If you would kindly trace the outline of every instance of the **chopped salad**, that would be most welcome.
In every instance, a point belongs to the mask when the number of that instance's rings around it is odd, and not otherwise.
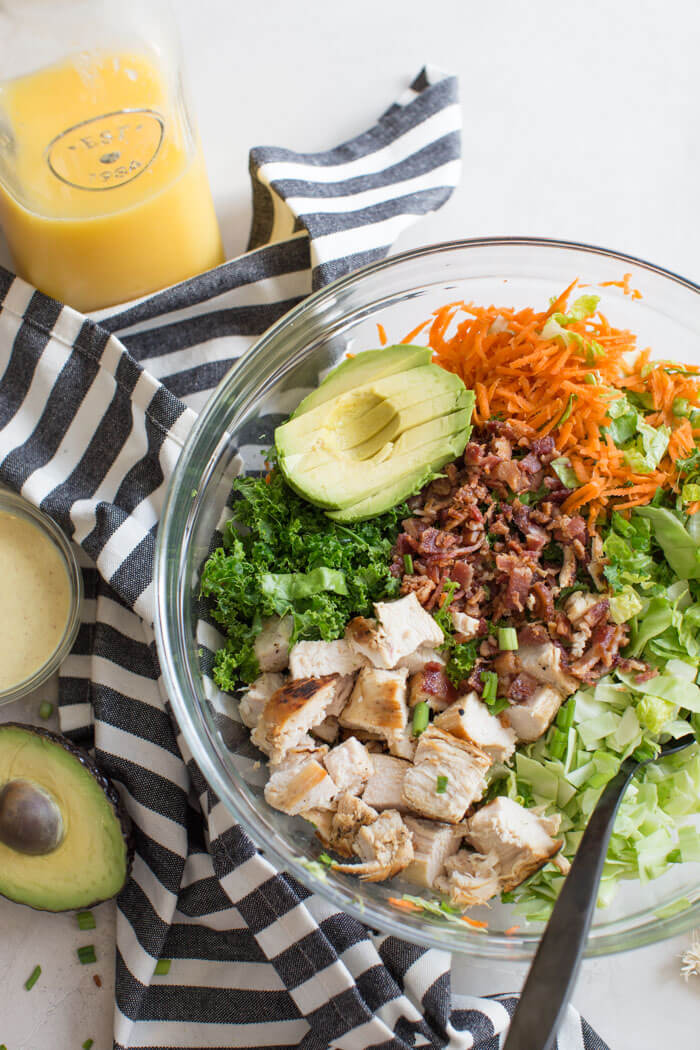
[[[239,714],[271,766],[265,797],[270,805],[315,824],[322,865],[372,880],[396,878],[396,906],[460,920],[464,912],[499,895],[534,922],[547,917],[602,789],[627,756],[652,757],[663,740],[700,729],[700,368],[638,354],[633,334],[613,328],[589,290],[573,299],[575,283],[541,312],[450,303],[401,343],[329,378],[291,418],[281,468],[273,451],[261,476],[236,479],[233,517],[203,571],[202,590],[228,639],[216,657],[214,676],[221,689],[240,692]],[[598,903],[609,904],[622,879],[652,880],[679,863],[700,860],[700,835],[691,819],[700,812],[700,749],[697,745],[641,769],[622,801],[603,874]],[[467,395],[425,371],[436,397],[414,415],[424,370],[439,368],[462,380]],[[396,462],[394,493],[408,493],[394,506],[385,507],[387,486],[371,486],[375,462],[386,479]],[[342,471],[347,467],[352,500],[343,501]],[[472,426],[464,425],[469,391],[473,391]],[[431,356],[410,345],[423,333]],[[368,476],[364,493],[357,459]]]

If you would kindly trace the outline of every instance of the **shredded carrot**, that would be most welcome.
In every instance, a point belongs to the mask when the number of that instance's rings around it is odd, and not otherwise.
[[[408,911],[421,912],[422,908],[412,902],[393,897],[388,898],[388,900],[391,905],[397,908]]]
[[[513,925],[504,931],[506,936],[512,936],[520,930],[520,925]]]
[[[386,346],[388,341],[385,329],[381,323],[377,323],[377,328],[379,341],[381,346]]]
[[[632,275],[630,271],[624,275],[622,280],[607,281],[599,283],[599,287],[618,287],[622,289],[624,294],[630,296],[634,299],[640,299],[644,297],[638,289],[631,288],[630,283]]]
[[[586,510],[590,527],[611,509],[624,510],[649,503],[659,487],[676,492],[682,487],[676,461],[691,454],[700,435],[686,416],[675,416],[674,405],[681,399],[700,409],[700,367],[650,360],[649,348],[638,352],[633,332],[615,328],[600,311],[582,320],[568,323],[567,330],[575,336],[564,346],[561,338],[542,339],[542,327],[553,313],[565,311],[576,280],[543,311],[479,306],[461,301],[444,304],[402,341],[410,342],[422,331],[434,353],[434,362],[460,376],[475,395],[474,423],[481,424],[494,417],[520,421],[527,436],[539,438],[551,433],[560,455],[568,457],[579,484],[563,504],[564,513]],[[603,428],[610,426],[609,405],[623,395],[636,393],[651,398],[646,420],[652,425],[669,427],[670,437],[667,452],[652,474],[637,474]],[[622,281],[602,283],[620,287],[627,295],[640,295],[630,287],[630,273]]]
[[[271,472],[268,472],[265,476],[265,482],[267,485],[271,484]]]
[[[353,359],[356,355],[350,352],[346,352],[346,358],[351,359]]]
[[[460,916],[461,920],[471,927],[481,929],[488,929],[488,923],[484,921],[476,920],[464,915]]]

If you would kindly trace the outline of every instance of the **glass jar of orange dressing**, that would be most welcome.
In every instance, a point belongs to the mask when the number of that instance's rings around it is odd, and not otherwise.
[[[0,219],[18,274],[42,291],[82,311],[95,310],[140,297],[222,263],[222,246],[201,148],[184,92],[179,46],[163,3],[143,0],[0,0]]]

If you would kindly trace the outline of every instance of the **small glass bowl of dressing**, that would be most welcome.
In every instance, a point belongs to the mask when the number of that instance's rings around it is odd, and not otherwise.
[[[82,593],[82,578],[70,543],[56,523],[22,498],[7,490],[0,490],[0,706],[31,692],[44,683],[58,668],[71,649],[79,628]]]

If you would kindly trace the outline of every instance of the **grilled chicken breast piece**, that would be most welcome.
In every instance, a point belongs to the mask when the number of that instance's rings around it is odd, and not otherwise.
[[[409,761],[413,761],[417,747],[418,739],[413,732],[412,726],[410,723],[402,730],[387,734],[386,738],[390,754]]]
[[[360,616],[352,620],[346,630],[346,638],[351,647],[378,668],[387,669],[395,668],[401,659],[411,655],[421,646],[436,647],[444,641],[443,632],[432,616],[423,609],[413,592],[395,601],[375,603],[376,622]]]
[[[489,900],[500,892],[501,885],[498,873],[498,856],[493,852],[485,856],[468,850],[463,849],[446,859],[445,866],[445,874],[438,877],[435,882],[435,887],[438,891],[447,895],[451,904],[456,907],[465,909],[486,904]]]
[[[404,804],[410,809],[429,818],[455,824],[461,821],[467,809],[483,795],[487,786],[484,774],[491,764],[491,758],[472,743],[458,739],[431,724],[420,736],[413,766],[409,766],[404,778],[403,789]]]
[[[354,874],[366,881],[380,881],[393,877],[408,866],[413,859],[414,853],[411,833],[396,810],[385,810],[376,820],[361,827],[355,836],[353,843],[353,850],[363,863],[334,865],[335,870]]]
[[[547,685],[541,685],[529,699],[512,705],[503,712],[503,716],[516,735],[519,742],[530,742],[539,739],[547,730],[555,718],[564,699],[561,693]]]
[[[340,730],[339,722],[337,717],[328,714],[319,725],[313,727],[312,732],[313,736],[327,744],[332,745],[338,738]]]
[[[560,817],[546,818],[531,809],[526,809],[507,797],[498,797],[478,810],[467,822],[467,840],[480,854],[487,855],[492,852],[497,858],[497,872],[502,890],[511,890],[542,867],[558,853],[564,841],[553,837],[559,829]]]
[[[284,685],[284,676],[278,673],[264,672],[252,683],[240,699],[239,706],[239,714],[242,721],[248,728],[254,729],[260,719],[266,703],[275,691]]]
[[[403,786],[405,774],[410,767],[409,762],[396,757],[379,753],[371,755],[373,767],[373,772],[368,780],[363,793],[363,800],[369,805],[378,810],[390,809],[405,810],[406,805],[403,799]]]
[[[409,678],[408,703],[411,708],[422,702],[426,702],[433,711],[443,711],[456,700],[458,695],[456,690],[447,677],[443,667],[436,663],[430,663]]]
[[[447,824],[404,815],[404,823],[412,835],[414,858],[403,872],[403,878],[412,883],[427,888],[432,888],[436,880],[445,870],[445,861],[458,850],[466,830],[466,826]]]
[[[314,753],[305,752],[306,757],[299,759],[295,754],[291,760],[283,761],[273,773],[264,788],[264,797],[271,806],[290,815],[295,815],[312,808],[329,808],[338,793],[338,789],[325,767]]]
[[[275,692],[268,700],[256,727],[250,737],[258,747],[269,755],[272,762],[279,763],[289,751],[296,747],[308,729],[320,724],[324,719],[328,708],[334,699],[336,675],[319,678],[308,678],[288,682]]]
[[[499,718],[491,713],[475,692],[470,692],[451,705],[434,720],[433,725],[458,738],[469,742],[480,748],[495,762],[505,762],[515,753],[516,735],[512,728],[503,726]]]
[[[442,654],[431,646],[425,645],[421,645],[416,651],[401,658],[397,664],[397,668],[406,668],[411,676],[424,670],[427,664],[432,663],[442,668],[446,665],[446,661]]]
[[[317,833],[324,845],[342,856],[353,857],[353,846],[355,838],[361,827],[369,825],[375,822],[380,814],[355,795],[349,792],[345,792],[337,799],[337,808],[330,814],[330,820],[323,820],[322,825],[315,821],[317,825]],[[324,813],[317,810],[316,813]]]
[[[514,654],[517,669],[528,674],[541,683],[550,686],[559,692],[568,696],[577,690],[580,684],[578,680],[564,671],[561,665],[562,651],[551,642],[532,645],[522,645]]]
[[[362,743],[353,736],[328,752],[324,759],[324,765],[340,791],[349,792],[354,795],[360,795],[374,770],[372,758]]]
[[[320,677],[330,674],[337,674],[341,676],[351,675],[367,662],[344,638],[333,641],[299,641],[289,651],[289,671],[293,679],[308,677]]]
[[[344,708],[339,719],[341,725],[352,730],[362,730],[373,733],[387,739],[394,733],[403,731],[408,723],[408,710],[406,702],[406,691],[407,669],[386,670],[363,666],[358,675],[350,699]]]
[[[289,649],[289,643],[293,629],[293,619],[290,615],[283,618],[274,616],[267,619],[264,623],[261,631],[257,636],[254,643],[254,652],[261,671],[275,672],[284,671],[288,667]]]
[[[463,636],[463,641],[471,640],[472,638],[476,637],[479,631],[480,621],[476,618],[462,612],[451,609],[450,615],[455,632]]]

